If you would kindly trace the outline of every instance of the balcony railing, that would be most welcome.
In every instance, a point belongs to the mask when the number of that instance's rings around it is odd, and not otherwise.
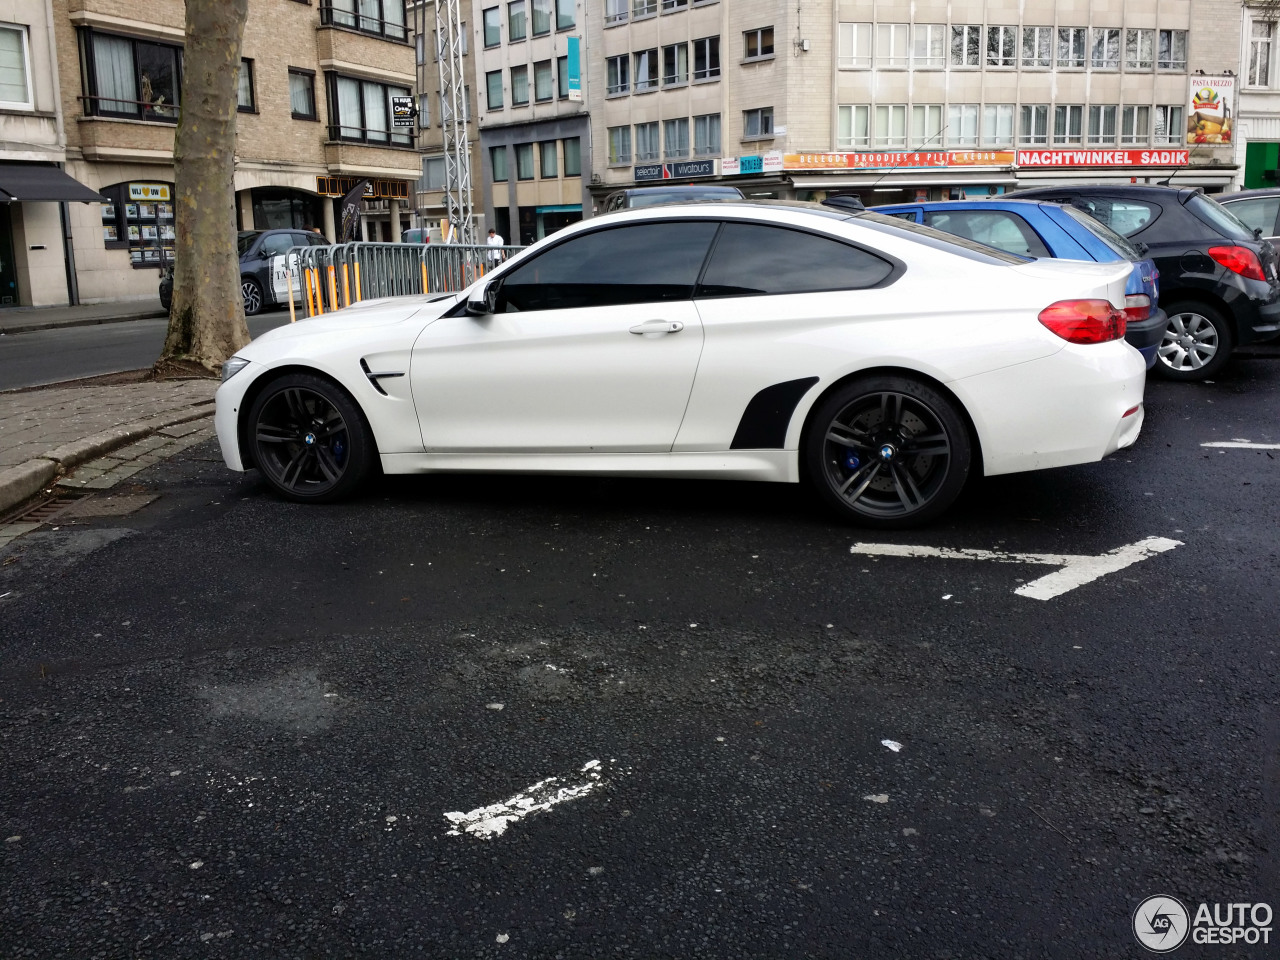
[[[332,142],[337,141],[362,144],[378,147],[412,148],[415,142],[415,134],[406,132],[412,128],[399,127],[391,130],[367,128],[342,124],[329,124],[328,129],[328,139]]]

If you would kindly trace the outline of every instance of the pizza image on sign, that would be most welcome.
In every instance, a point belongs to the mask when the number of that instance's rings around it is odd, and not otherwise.
[[[1228,144],[1232,142],[1233,124],[1231,100],[1234,92],[1234,77],[1193,77],[1190,87],[1190,104],[1187,127],[1187,142],[1194,144]]]

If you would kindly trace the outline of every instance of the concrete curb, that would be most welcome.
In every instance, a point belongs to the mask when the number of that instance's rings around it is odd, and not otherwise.
[[[26,323],[6,324],[0,328],[0,335],[20,334],[54,329],[126,322],[148,319],[168,318],[168,313],[149,309],[148,311],[101,317],[88,317],[59,320],[36,320]]]
[[[142,439],[171,426],[212,417],[214,413],[213,404],[204,404],[197,412],[186,410],[143,420],[102,431],[80,440],[71,441],[23,463],[0,471],[0,513],[7,512],[37,494],[60,476],[80,465],[111,451]]]

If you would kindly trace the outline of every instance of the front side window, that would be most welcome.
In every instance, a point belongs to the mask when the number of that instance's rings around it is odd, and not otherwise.
[[[1093,42],[1091,56],[1091,64],[1094,69],[1118,69],[1120,53],[1120,30],[1116,28],[1095,28],[1093,32]]]
[[[689,156],[689,122],[687,118],[678,118],[665,121],[663,125],[664,151],[665,157],[669,159],[681,159]]]
[[[1158,35],[1158,68],[1164,70],[1185,71],[1187,67],[1187,30],[1159,30]],[[1267,24],[1274,30],[1274,23]]]
[[[1047,68],[1052,65],[1053,43],[1053,28],[1045,26],[1023,27],[1022,60],[1022,65],[1027,68]]]
[[[607,95],[617,95],[627,93],[630,88],[630,57],[624,54],[619,56],[609,57],[606,62],[606,71],[607,75],[606,90]]]
[[[946,62],[946,24],[913,24],[912,31],[912,59],[916,68],[943,68]]]
[[[1147,29],[1126,29],[1125,36],[1125,70],[1151,70],[1154,64],[1155,31]]]
[[[505,146],[490,147],[490,157],[493,182],[507,182],[509,178],[508,167],[508,152]]]
[[[608,127],[608,161],[610,165],[620,165],[630,163],[632,158],[631,151],[631,132],[629,126]]]
[[[655,89],[658,85],[658,75],[657,48],[652,48],[634,53],[634,91],[638,92]]]
[[[1150,134],[1150,107],[1145,105],[1129,105],[1123,107],[1121,125],[1121,143],[1127,145],[1136,145],[1148,143]]]
[[[292,117],[296,119],[311,120],[317,120],[314,86],[314,76],[311,72],[290,68],[288,72],[290,95],[290,101]]]
[[[26,29],[18,26],[0,25],[0,105],[10,109],[34,109],[29,70],[28,41]]]
[[[237,111],[242,112],[255,112],[254,88],[253,79],[253,61],[246,59],[241,60],[237,89]]]
[[[1055,145],[1069,145],[1082,143],[1083,105],[1057,105],[1054,111],[1054,136],[1053,141]]]
[[[130,118],[174,122],[178,119],[181,48],[125,37],[88,31],[84,35],[84,47],[93,67],[85,71],[89,92],[85,113]]]
[[[591,308],[653,302],[687,301],[692,297],[694,284],[718,225],[713,222],[678,222],[643,223],[581,233],[520,264],[502,278],[498,295],[500,312]]]
[[[1112,144],[1116,142],[1117,131],[1116,127],[1118,110],[1117,105],[1091,105],[1089,109],[1089,122],[1088,143],[1093,144]]]
[[[483,10],[482,16],[484,45],[486,48],[496,46],[501,43],[500,10],[497,6]]]
[[[329,73],[329,91],[330,139],[410,146],[413,138],[401,128],[391,128],[391,98],[396,97],[410,97],[409,89]]]
[[[1011,146],[1014,142],[1014,103],[996,103],[983,105],[981,138],[985,146]]]
[[[557,141],[546,141],[538,144],[539,158],[539,176],[543,179],[555,179],[558,175]]]
[[[765,107],[744,111],[744,139],[773,137],[773,107]]]
[[[721,154],[721,115],[718,113],[694,116],[694,146],[695,154],[699,156],[715,156]]]
[[[553,97],[553,79],[551,61],[546,60],[534,63],[534,96],[536,101],[550,101]]]
[[[841,22],[839,26],[838,55],[838,67],[842,69],[869,69],[872,62],[872,23],[851,23]]]
[[[580,177],[582,172],[581,167],[581,161],[580,138],[575,137],[562,140],[564,177]]]
[[[1025,145],[1043,145],[1048,143],[1048,105],[1042,104],[1025,104],[1020,107],[1019,132],[1019,142]]]
[[[656,160],[660,157],[659,125],[655,120],[654,122],[635,124],[635,159],[639,162]]]
[[[870,145],[870,107],[866,105],[840,105],[838,110],[837,149],[864,148]]]
[[[663,86],[676,86],[686,84],[689,79],[688,43],[673,44],[663,48]]]
[[[694,81],[718,78],[720,74],[720,63],[719,36],[696,39],[693,43],[694,49]]]
[[[532,0],[532,31],[535,36],[543,35],[549,33],[551,29],[551,6],[552,0]]]
[[[512,0],[508,5],[508,39],[512,42],[526,39],[527,35],[526,0]]]
[[[774,34],[773,27],[769,26],[744,32],[744,59],[755,59],[774,56]]]
[[[951,66],[976,67],[980,65],[982,27],[978,25],[957,25],[952,25],[951,42]]]
[[[534,143],[529,143],[515,144],[517,175],[518,180],[534,180]]]
[[[510,68],[511,93],[513,106],[527,105],[529,101],[529,82],[527,65],[521,65]]]
[[[986,62],[988,66],[1009,67],[1016,65],[1017,47],[1017,28],[1012,26],[990,26],[987,30]]]
[[[894,271],[892,263],[871,253],[833,239],[801,231],[760,224],[726,223],[716,243],[715,250],[695,294],[698,298],[763,295],[781,295],[870,288],[886,280]]]
[[[487,109],[491,111],[501,109],[503,105],[503,79],[501,70],[486,72],[486,87]]]
[[[972,147],[978,145],[978,120],[979,106],[975,104],[951,104],[948,108],[947,141],[950,145],[962,147]]]
[[[1086,45],[1086,29],[1082,27],[1061,27],[1058,29],[1057,58],[1059,68],[1067,68],[1076,69],[1085,67]]]

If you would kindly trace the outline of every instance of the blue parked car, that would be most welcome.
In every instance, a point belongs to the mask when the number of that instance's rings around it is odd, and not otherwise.
[[[1158,305],[1158,274],[1153,261],[1123,236],[1078,209],[1056,203],[1027,200],[980,199],[877,206],[875,212],[911,220],[1018,255],[1034,258],[1045,257],[1103,262],[1133,261],[1132,275],[1126,289],[1126,340],[1143,354],[1148,370],[1153,367],[1168,319]]]

